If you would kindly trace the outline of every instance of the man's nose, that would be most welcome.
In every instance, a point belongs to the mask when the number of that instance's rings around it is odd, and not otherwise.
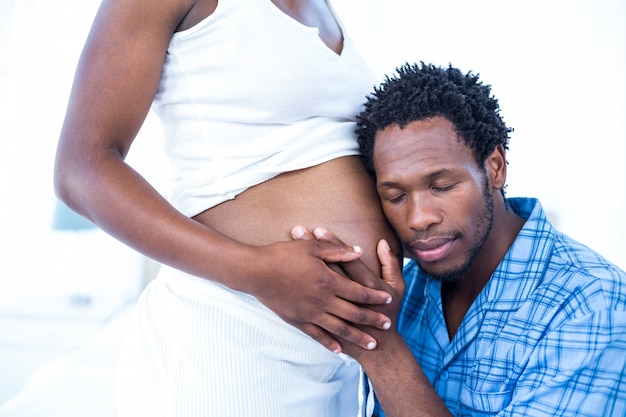
[[[431,198],[424,196],[413,196],[410,200],[410,204],[408,216],[408,227],[415,230],[427,230],[432,225],[442,223],[443,215],[439,205]]]

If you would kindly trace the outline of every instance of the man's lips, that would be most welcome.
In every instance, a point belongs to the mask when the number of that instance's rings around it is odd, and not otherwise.
[[[455,238],[451,237],[447,237],[443,238],[436,238],[420,241],[415,241],[410,244],[410,248],[417,260],[424,262],[435,262],[440,260],[447,256],[453,249]]]

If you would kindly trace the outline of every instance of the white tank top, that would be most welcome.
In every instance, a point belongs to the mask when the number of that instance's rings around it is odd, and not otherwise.
[[[193,216],[283,172],[309,167],[342,156],[359,154],[354,129],[355,117],[376,81],[343,26],[344,44],[340,55],[331,50],[321,39],[316,28],[307,27],[288,16],[268,0],[220,0],[214,13],[192,28],[175,34],[170,42],[161,80],[154,104],[155,111],[162,118],[166,139],[166,150],[172,160],[173,182],[170,200],[175,207],[188,216]]]

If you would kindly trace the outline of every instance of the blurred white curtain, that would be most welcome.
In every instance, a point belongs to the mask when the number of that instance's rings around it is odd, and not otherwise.
[[[561,229],[626,269],[626,169],[621,160],[626,154],[623,136],[626,111],[626,3],[621,0],[537,0],[515,1],[489,0],[444,0],[421,2],[406,0],[332,0],[336,8],[380,79],[405,61],[421,61],[452,65],[481,74],[482,81],[493,85],[493,93],[499,98],[506,123],[515,128],[509,154],[509,195],[538,196]],[[59,253],[58,237],[50,229],[54,197],[52,186],[53,157],[77,60],[99,0],[0,0],[0,299],[17,287],[53,290],[66,285],[60,275],[65,263]],[[148,126],[131,153],[131,161],[142,173],[159,181],[158,173],[164,173],[158,126]],[[116,243],[99,237],[97,257],[89,262],[117,262],[127,254]],[[99,272],[110,275],[106,268],[98,267]]]

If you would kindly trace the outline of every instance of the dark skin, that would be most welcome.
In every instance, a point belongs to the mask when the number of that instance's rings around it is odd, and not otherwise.
[[[443,310],[451,340],[471,304],[485,285],[521,229],[524,221],[506,207],[501,191],[506,181],[506,161],[503,147],[499,145],[485,161],[484,172],[477,165],[469,149],[458,140],[452,124],[442,117],[412,122],[402,130],[397,126],[390,126],[377,135],[374,160],[378,179],[378,189],[386,216],[404,243],[406,256],[414,258],[425,271],[434,275],[462,271],[453,281],[442,285],[442,297],[445,302]],[[488,229],[484,204],[483,179],[485,175],[489,187],[486,191],[494,203],[490,230]],[[470,267],[462,270],[468,260],[467,255],[483,238],[484,240]]]
[[[158,86],[169,41],[175,32],[190,28],[211,14],[217,7],[216,0],[105,0],[100,7],[79,63],[58,147],[55,169],[55,188],[59,197],[72,208],[127,245],[160,262],[253,295],[288,322],[309,335],[332,351],[341,351],[338,337],[370,349],[376,346],[376,339],[350,322],[382,329],[390,322],[385,315],[362,306],[387,303],[390,294],[362,286],[350,280],[337,280],[337,274],[326,266],[325,262],[349,261],[361,257],[374,269],[379,268],[374,246],[378,239],[385,237],[394,245],[393,236],[377,201],[374,186],[367,181],[357,157],[339,158],[310,169],[287,174],[245,192],[234,200],[190,219],[177,211],[138,173],[124,161],[149,110]],[[342,32],[323,0],[276,1],[276,8],[304,24],[318,26],[321,38],[333,52],[340,53],[343,43]],[[316,242],[290,242],[289,230],[296,220],[309,226],[322,223],[339,231],[343,240],[363,242],[363,251]],[[258,212],[257,208],[274,204],[282,206],[293,201],[299,204],[293,218]],[[336,178],[324,192],[331,196],[345,196],[345,190],[353,190],[350,198],[329,200],[318,206],[312,203],[324,195],[316,180],[327,177]],[[254,233],[245,230],[237,220],[222,221],[222,213],[238,213],[241,219],[255,218],[262,227]],[[355,209],[367,206],[365,213]]]
[[[377,334],[379,344],[375,350],[365,350],[344,340],[344,352],[356,359],[363,367],[371,381],[377,396],[387,417],[451,416],[447,409],[415,360],[409,348],[393,324],[390,329],[383,332],[371,329],[372,334]],[[393,303],[375,308],[392,318],[392,323],[396,323],[402,297],[405,288],[400,264],[385,240],[381,240],[378,245],[377,252],[382,264],[382,278],[358,260],[337,266],[343,274],[367,286],[381,287],[393,295]],[[292,231],[293,239],[316,240],[342,246],[346,246],[335,234],[323,228],[316,228],[312,233],[298,225]],[[398,389],[398,387],[410,387],[410,389]]]
[[[449,336],[453,338],[467,311],[487,282],[522,228],[524,220],[506,208],[502,190],[506,182],[506,161],[504,148],[500,145],[489,155],[482,167],[477,164],[470,150],[458,138],[451,122],[441,116],[412,122],[403,128],[393,125],[377,132],[374,150],[374,164],[377,176],[377,186],[384,212],[405,246],[405,256],[415,259],[423,270],[434,276],[455,276],[455,280],[443,284],[444,313]],[[354,356],[362,365],[370,378],[383,409],[387,417],[446,416],[451,415],[433,388],[395,327],[399,305],[395,303],[382,308],[392,319],[394,326],[379,337],[379,347],[373,351],[366,351],[348,343],[344,343],[344,351]],[[400,294],[404,291],[400,268],[389,260],[389,254],[378,249],[383,265],[383,281]],[[376,281],[375,274],[362,267],[344,265],[343,269],[348,275],[364,283]],[[315,238],[341,245],[341,241],[327,229],[317,229]],[[297,236],[314,237],[300,231]]]

